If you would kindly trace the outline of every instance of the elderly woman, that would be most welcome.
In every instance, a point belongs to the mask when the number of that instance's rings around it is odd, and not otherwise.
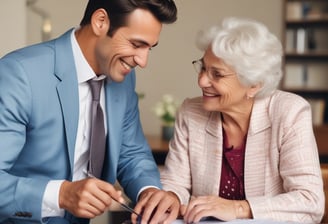
[[[294,94],[278,90],[277,87],[281,79],[282,47],[280,42],[263,24],[249,19],[228,18],[223,21],[222,27],[213,27],[198,37],[198,47],[205,52],[202,58],[192,62],[198,74],[198,84],[202,91],[202,96],[185,100],[180,109],[176,120],[174,137],[170,143],[170,148],[162,174],[163,189],[174,192],[182,203],[181,212],[187,223],[196,222],[205,217],[214,217],[221,220],[230,220],[242,218],[285,221],[293,221],[305,223],[319,223],[324,213],[324,194],[317,148],[312,125],[310,104],[302,98]]]

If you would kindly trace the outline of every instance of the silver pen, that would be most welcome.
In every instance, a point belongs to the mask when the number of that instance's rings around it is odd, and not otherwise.
[[[128,212],[133,213],[137,215],[138,216],[138,220],[142,220],[141,219],[142,216],[138,213],[132,209],[132,208],[125,204],[120,202],[114,198],[112,196],[111,198],[118,203],[121,207],[127,211],[130,211]],[[92,178],[96,178],[92,173],[85,171],[85,173],[87,176],[88,177]]]

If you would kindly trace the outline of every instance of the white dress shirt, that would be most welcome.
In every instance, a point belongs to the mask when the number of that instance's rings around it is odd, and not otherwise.
[[[71,40],[73,53],[77,75],[79,96],[79,117],[75,149],[74,160],[73,181],[80,180],[86,178],[86,174],[89,155],[90,122],[90,109],[92,98],[90,88],[87,81],[91,79],[102,79],[106,77],[102,75],[98,78],[86,60],[78,44],[75,35],[76,28],[71,34]],[[64,216],[64,209],[59,209],[59,193],[60,187],[64,180],[50,180],[47,186],[43,197],[42,212],[42,217]],[[105,130],[107,133],[105,106],[105,97],[104,88],[101,89],[100,103],[104,113]]]

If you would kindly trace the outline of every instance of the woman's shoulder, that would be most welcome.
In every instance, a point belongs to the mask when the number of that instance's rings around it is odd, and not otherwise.
[[[179,109],[178,115],[177,119],[179,124],[188,126],[189,131],[194,132],[195,130],[198,134],[200,130],[204,130],[209,123],[215,124],[219,122],[220,117],[218,112],[215,112],[207,111],[203,108],[203,104],[202,97],[196,97],[192,98],[185,98]]]
[[[195,106],[200,106],[201,108],[202,104],[202,97],[198,96],[199,97],[194,97],[190,98],[190,97],[184,99],[183,104],[185,105],[192,106],[190,105]]]
[[[278,105],[282,106],[286,108],[295,107],[303,107],[308,105],[308,101],[304,98],[301,96],[294,93],[281,90],[277,90],[271,95],[270,100],[270,104],[279,106]]]
[[[288,123],[287,121],[296,121],[294,120],[301,117],[299,116],[310,117],[311,115],[311,109],[310,105],[306,99],[294,93],[278,90],[273,93],[269,99],[269,103],[268,106],[269,113],[273,120],[274,119],[278,119],[286,121]]]
[[[206,111],[203,108],[203,106],[202,97],[194,97],[192,98],[185,98],[183,102],[181,107],[183,111],[188,112],[186,111],[193,112],[202,113]]]
[[[203,118],[208,119],[210,112],[205,110],[203,107],[202,97],[195,97],[191,98],[185,98],[183,102],[180,109],[180,113],[184,116],[186,116],[190,118],[192,117],[196,117],[199,119],[203,117]]]

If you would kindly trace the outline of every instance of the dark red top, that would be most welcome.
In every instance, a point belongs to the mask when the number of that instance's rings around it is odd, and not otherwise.
[[[219,196],[226,199],[237,200],[245,200],[244,181],[244,168],[245,150],[245,146],[246,138],[243,143],[240,147],[236,148],[230,145],[224,130],[223,131],[223,150],[222,163],[221,178],[219,192]]]

